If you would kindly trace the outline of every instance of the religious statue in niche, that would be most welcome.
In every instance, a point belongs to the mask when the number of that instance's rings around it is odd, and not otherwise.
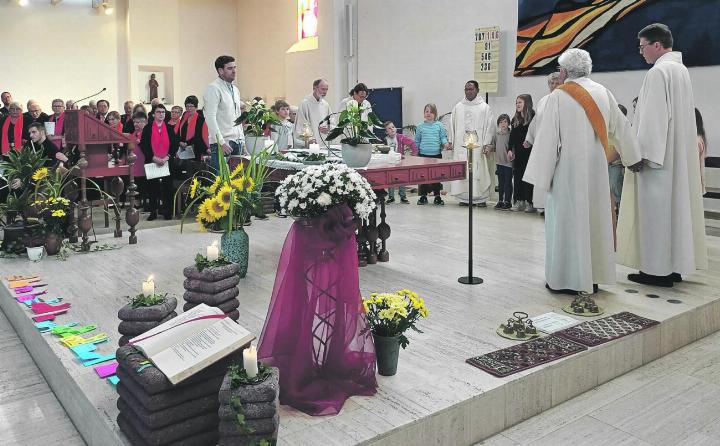
[[[154,73],[152,73],[148,84],[149,86],[149,101],[151,101],[156,98],[158,98],[158,90],[159,84]]]

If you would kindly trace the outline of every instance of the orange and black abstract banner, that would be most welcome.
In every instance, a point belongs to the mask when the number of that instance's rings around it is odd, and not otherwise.
[[[715,37],[720,25],[720,0],[520,0],[517,36],[515,76],[547,74],[557,69],[557,57],[568,48],[581,48],[589,51],[593,59],[593,71],[622,71],[648,68],[638,51],[637,32],[648,24],[659,22],[667,25],[672,29],[675,42],[674,49],[682,51],[685,64],[691,66],[720,65],[720,40]]]

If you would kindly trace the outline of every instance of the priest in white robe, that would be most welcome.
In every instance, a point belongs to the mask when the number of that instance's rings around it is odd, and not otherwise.
[[[546,236],[546,287],[554,291],[575,294],[579,292],[591,293],[597,290],[597,284],[613,284],[616,278],[612,220],[606,150],[608,143],[622,149],[621,157],[625,165],[635,165],[641,162],[640,151],[629,122],[619,110],[615,99],[608,89],[588,78],[592,68],[591,57],[585,50],[569,49],[559,57],[561,79],[567,78],[567,84],[548,95],[523,180],[546,192],[545,216]],[[590,114],[566,87],[584,91],[587,99],[596,105],[595,114]],[[602,131],[608,137],[604,142],[598,136]]]
[[[309,139],[309,143],[317,143],[322,145],[330,128],[330,121],[325,119],[332,113],[329,103],[324,99],[327,93],[329,86],[328,82],[323,79],[319,79],[313,82],[313,93],[305,97],[298,108],[293,135],[294,137],[294,147],[299,148],[305,148],[305,140],[303,133],[307,127],[311,130],[313,136]]]
[[[629,274],[628,279],[635,282],[671,288],[674,283],[682,280],[682,274],[689,274],[698,269],[707,269],[707,254],[696,130],[693,93],[689,72],[682,62],[682,53],[672,51],[673,40],[671,32],[666,25],[654,24],[646,27],[638,33],[640,51],[647,63],[653,65],[646,75],[641,88],[633,121],[644,160],[644,168],[637,174],[625,173],[618,228],[618,262],[640,271],[636,274]]]
[[[528,132],[526,136],[524,147],[529,148],[533,146],[538,126],[542,117],[542,113],[549,94],[544,96],[539,100],[535,109],[536,113],[528,128]],[[546,199],[544,190],[540,188],[533,191],[533,206],[542,212],[545,207],[545,203]],[[547,76],[547,82],[550,94],[559,86],[562,84],[561,77],[559,72],[554,72]]]
[[[496,126],[489,105],[478,95],[479,89],[478,81],[472,80],[465,83],[465,98],[454,107],[451,114],[451,123],[448,136],[453,152],[453,160],[467,161],[467,150],[464,146],[465,136],[468,132],[475,132],[478,147],[473,150],[473,193],[472,204],[486,206],[486,202],[490,195],[494,174],[490,167],[494,164],[494,154],[489,152]],[[470,201],[468,194],[468,179],[452,181],[450,185],[450,194],[456,198],[461,205],[468,205]]]

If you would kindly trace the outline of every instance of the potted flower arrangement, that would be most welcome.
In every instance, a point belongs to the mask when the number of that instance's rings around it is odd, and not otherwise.
[[[45,159],[40,151],[35,150],[27,145],[19,150],[11,150],[0,164],[0,174],[8,191],[6,201],[0,204],[0,220],[3,224],[3,237],[2,250],[6,252],[21,253],[25,251],[25,247],[22,242],[27,231],[40,224],[33,218],[34,212],[32,205],[32,195],[35,181],[33,177],[34,173],[44,165]]]
[[[191,182],[188,193],[190,201],[182,216],[183,222],[189,210],[199,203],[196,219],[202,232],[213,226],[222,228],[221,248],[226,258],[240,266],[238,274],[242,279],[247,272],[249,253],[249,238],[243,227],[246,220],[250,218],[252,212],[258,205],[261,199],[260,190],[269,172],[266,165],[269,154],[268,150],[263,149],[252,154],[246,168],[242,161],[231,171],[225,157],[220,157],[218,173],[208,177],[206,172],[200,172],[187,180]],[[182,190],[181,186],[175,196]],[[184,226],[181,222],[181,233]]]
[[[265,129],[274,124],[282,124],[277,114],[273,112],[269,109],[261,98],[257,97],[251,101],[248,111],[243,112],[239,118],[235,121],[235,125],[243,125],[244,128],[245,142],[247,150],[251,154],[265,149],[265,142],[268,138],[265,135]]]
[[[428,312],[423,299],[419,297],[417,293],[407,289],[403,289],[393,293],[372,293],[367,299],[363,299],[363,306],[367,316],[369,327],[372,332],[375,343],[379,375],[392,376],[396,373],[400,346],[405,349],[410,342],[403,332],[409,329],[421,332],[416,326],[417,321],[428,316]]]
[[[39,210],[40,217],[44,223],[46,231],[45,244],[44,244],[47,255],[54,255],[58,253],[67,227],[67,216],[69,212],[70,205],[70,201],[63,197],[51,197],[44,200],[36,200],[34,203]]]
[[[348,167],[366,167],[370,160],[372,155],[372,146],[369,141],[377,138],[371,130],[375,127],[380,127],[382,124],[379,119],[373,112],[369,112],[365,106],[366,102],[365,100],[361,106],[354,99],[347,102],[346,109],[339,113],[337,126],[328,134],[327,139],[332,140],[344,135],[344,138],[340,140],[342,147],[342,154],[343,160]]]
[[[355,216],[361,219],[366,219],[374,209],[376,196],[368,181],[353,169],[343,165],[333,164],[327,164],[316,166],[309,166],[284,180],[276,190],[276,195],[279,200],[280,207],[293,217],[308,219],[324,215],[331,207],[345,203],[352,210]]]

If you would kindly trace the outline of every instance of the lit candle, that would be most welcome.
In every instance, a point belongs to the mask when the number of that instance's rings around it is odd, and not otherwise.
[[[311,137],[312,139],[313,133],[310,127],[307,122],[305,122],[303,128],[302,137],[310,139]]]
[[[476,141],[475,132],[466,132],[465,137],[464,145],[467,146],[471,146],[475,145]]]
[[[219,250],[217,245],[218,243],[216,239],[210,246],[207,246],[207,250],[206,255],[208,261],[214,261],[218,259],[219,255]]]
[[[248,378],[253,378],[257,375],[258,371],[257,356],[257,351],[254,345],[251,344],[251,346],[243,351],[243,362],[245,371]]]
[[[146,296],[151,296],[155,294],[155,290],[153,278],[153,275],[150,275],[147,280],[142,283],[142,294]]]
[[[320,152],[320,148],[319,144],[315,143],[311,143],[310,145],[309,143],[309,148],[308,150],[310,154],[319,154]]]

